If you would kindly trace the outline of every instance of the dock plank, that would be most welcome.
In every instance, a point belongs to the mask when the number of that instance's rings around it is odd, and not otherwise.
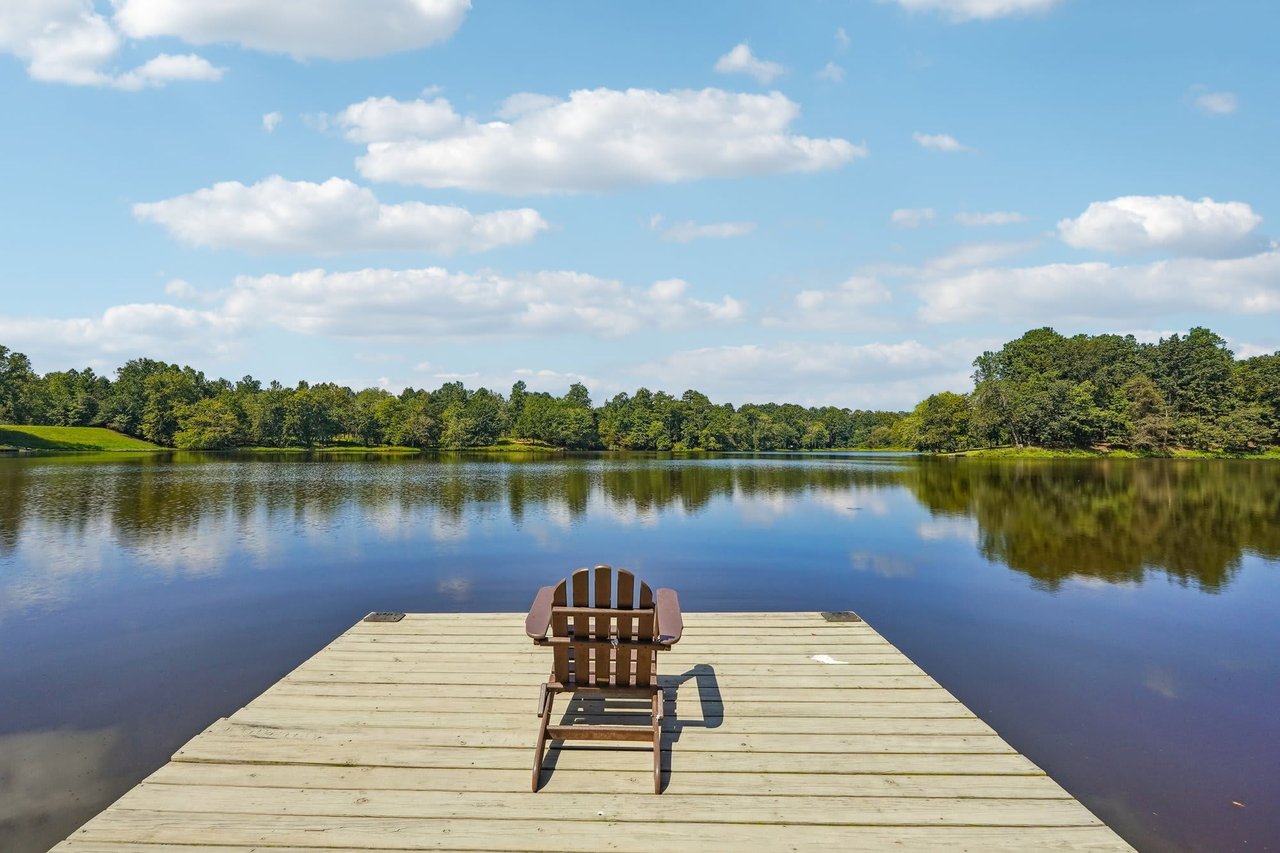
[[[551,656],[524,638],[521,614],[409,614],[399,623],[357,623],[228,719],[214,722],[175,753],[173,759],[54,849],[66,853],[238,853],[267,847],[297,853],[324,850],[645,850],[693,842],[705,850],[838,848],[844,850],[1131,850],[1118,836],[866,623],[831,623],[808,613],[686,614],[684,640],[658,660],[667,698],[662,763],[667,788],[659,799],[648,793],[652,757],[647,748],[567,745],[549,750],[539,794],[528,792],[538,684],[547,677]],[[555,709],[567,718],[611,722],[635,712],[626,705],[560,699]],[[474,683],[476,671],[501,673],[488,683]]]

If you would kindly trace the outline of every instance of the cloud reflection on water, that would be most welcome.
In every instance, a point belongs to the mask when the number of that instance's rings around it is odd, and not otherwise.
[[[1065,583],[1139,584],[1152,570],[1211,592],[1224,587],[1239,570],[1244,552],[1280,559],[1280,469],[1265,463],[1106,461],[1063,464],[920,459],[706,458],[673,461],[640,456],[526,462],[410,459],[343,461],[272,460],[190,456],[111,463],[42,459],[3,460],[0,469],[0,613],[59,606],[95,580],[123,571],[187,578],[213,577],[233,565],[270,567],[294,542],[359,561],[368,542],[414,542],[424,535],[445,546],[516,530],[539,552],[556,552],[558,539],[586,518],[657,529],[667,515],[696,516],[717,505],[730,506],[742,525],[764,528],[820,510],[846,523],[891,519],[906,493],[930,514],[912,527],[917,540],[970,542],[984,558],[1028,575],[1047,590]],[[883,549],[869,526],[867,554]],[[884,574],[870,561],[860,568]]]

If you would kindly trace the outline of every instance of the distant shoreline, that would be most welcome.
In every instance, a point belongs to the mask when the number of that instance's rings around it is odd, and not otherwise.
[[[541,442],[504,438],[491,445],[460,448],[439,447],[419,448],[391,445],[366,446],[347,442],[329,445],[282,447],[240,447],[223,450],[185,451],[153,444],[102,427],[58,427],[2,425],[0,429],[0,456],[99,453],[122,454],[190,452],[200,453],[251,454],[398,455],[445,453],[524,455],[555,455],[571,451]],[[855,447],[759,451],[771,455],[819,455],[835,453],[895,454],[907,453],[932,458],[1023,459],[1261,459],[1280,460],[1280,447],[1254,453],[1174,449],[1167,453],[1138,453],[1122,449],[1058,449],[1006,446],[937,453],[921,452],[899,447]],[[696,448],[666,451],[638,451],[622,449],[599,449],[586,452],[666,453],[676,457],[712,453],[752,455],[753,451],[712,451]]]

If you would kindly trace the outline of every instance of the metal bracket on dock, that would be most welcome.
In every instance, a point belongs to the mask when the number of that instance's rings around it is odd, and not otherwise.
[[[401,612],[373,612],[364,617],[363,622],[399,622],[404,618],[405,614]]]
[[[825,611],[820,613],[823,619],[829,622],[863,622],[862,618],[853,611]]]

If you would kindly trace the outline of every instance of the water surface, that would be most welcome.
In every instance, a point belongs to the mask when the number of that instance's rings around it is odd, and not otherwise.
[[[1140,850],[1273,850],[1280,835],[1280,617],[1280,462],[1138,460],[986,461],[850,455],[667,458],[605,454],[555,459],[179,455],[0,459],[0,850],[44,851],[148,774],[209,722],[232,713],[370,610],[522,611],[536,589],[578,566],[606,562],[631,568],[652,584],[677,587],[686,610],[855,610]]]

